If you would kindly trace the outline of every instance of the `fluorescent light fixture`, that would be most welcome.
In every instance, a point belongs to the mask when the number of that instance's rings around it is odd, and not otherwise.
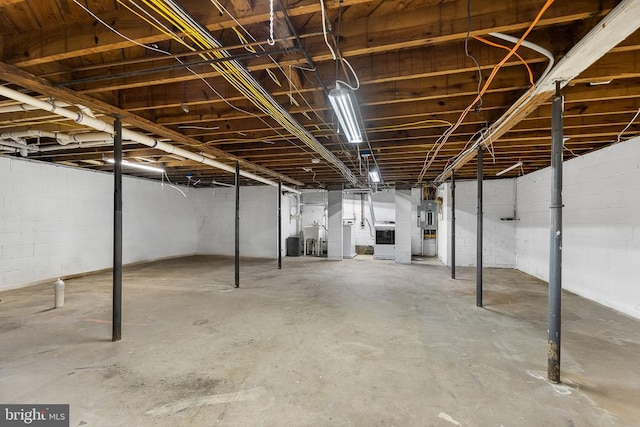
[[[218,185],[228,187],[235,187],[235,185],[226,183],[219,182],[215,180],[213,180],[212,183],[214,185]]]
[[[370,178],[373,183],[379,183],[380,181],[380,176],[378,171],[376,170],[373,170],[369,171],[369,176]]]
[[[345,89],[338,86],[329,92],[329,99],[338,119],[341,128],[347,139],[350,143],[358,143],[363,142],[363,137],[359,126],[358,119],[355,108],[357,107],[353,93],[351,90]]]
[[[524,163],[520,161],[515,164],[497,173],[496,172],[496,176],[500,176],[519,167],[521,167],[523,164]]]
[[[138,163],[135,163],[124,160],[122,160],[121,163],[122,166],[130,167],[152,172],[163,173],[165,172],[165,170],[161,168],[154,167]],[[115,164],[115,160],[110,158],[106,158],[105,161],[108,163]]]

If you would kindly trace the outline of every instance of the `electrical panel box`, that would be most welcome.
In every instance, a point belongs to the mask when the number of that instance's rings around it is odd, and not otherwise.
[[[437,231],[437,202],[434,200],[424,200],[421,205],[418,206],[418,222],[417,226],[425,231],[433,232]]]

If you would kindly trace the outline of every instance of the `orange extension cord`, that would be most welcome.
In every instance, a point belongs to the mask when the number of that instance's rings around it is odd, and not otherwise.
[[[429,161],[429,155],[433,149],[427,154],[427,158],[419,177],[419,181],[422,181],[426,172],[433,162],[440,150],[448,140],[453,133],[460,125],[467,115],[487,90],[492,81],[499,70],[516,52],[519,47],[539,21],[546,10],[550,7],[554,0],[547,0],[536,17],[515,45],[511,48],[510,48],[508,53],[493,69],[481,90],[476,97],[462,113],[457,122],[444,133],[443,137]]]

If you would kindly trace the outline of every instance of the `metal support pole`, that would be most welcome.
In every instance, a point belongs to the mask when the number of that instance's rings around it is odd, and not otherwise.
[[[483,150],[482,145],[478,147],[477,162],[477,250],[476,273],[476,307],[483,307],[483,259],[482,255],[483,247]]]
[[[236,161],[235,186],[235,288],[239,288],[240,278],[240,209],[240,168],[239,163],[240,162]]]
[[[553,99],[552,106],[552,142],[551,165],[552,180],[550,215],[550,256],[548,314],[548,355],[547,376],[549,380],[556,383],[560,383],[560,375],[561,323],[561,293],[562,289],[561,274],[562,256],[561,252],[562,246],[562,206],[563,128],[563,98],[560,94],[560,82],[556,82],[556,94]]]
[[[113,150],[114,154],[114,207],[113,252],[113,296],[112,319],[112,342],[121,341],[122,276],[122,124],[119,118],[116,118],[114,124],[114,146]]]
[[[451,190],[452,202],[451,204],[452,208],[451,231],[451,278],[455,280],[455,273],[456,263],[455,258],[456,254],[455,239],[456,219],[455,214],[455,171],[453,171],[451,177]]]
[[[281,246],[282,238],[282,226],[281,228],[282,220],[282,210],[281,206],[282,198],[282,186],[279,180],[277,191],[278,192],[277,201],[278,221],[277,226],[277,236],[278,242],[277,240],[278,260],[278,269],[282,269],[282,250]]]

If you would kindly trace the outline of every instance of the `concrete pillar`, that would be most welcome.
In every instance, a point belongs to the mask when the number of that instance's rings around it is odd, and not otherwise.
[[[415,225],[411,213],[411,189],[400,189],[396,188],[395,197],[395,207],[396,211],[395,216],[396,220],[395,229],[395,262],[401,264],[411,264],[411,248],[412,250],[411,239],[412,229]]]
[[[342,189],[338,190],[328,190],[328,239],[327,254],[329,260],[343,260],[343,196]]]
[[[411,211],[412,225],[411,229],[412,251],[412,255],[422,255],[422,246],[423,234],[421,228],[417,226],[418,207],[421,203],[422,199],[422,188],[416,187],[411,189]]]

